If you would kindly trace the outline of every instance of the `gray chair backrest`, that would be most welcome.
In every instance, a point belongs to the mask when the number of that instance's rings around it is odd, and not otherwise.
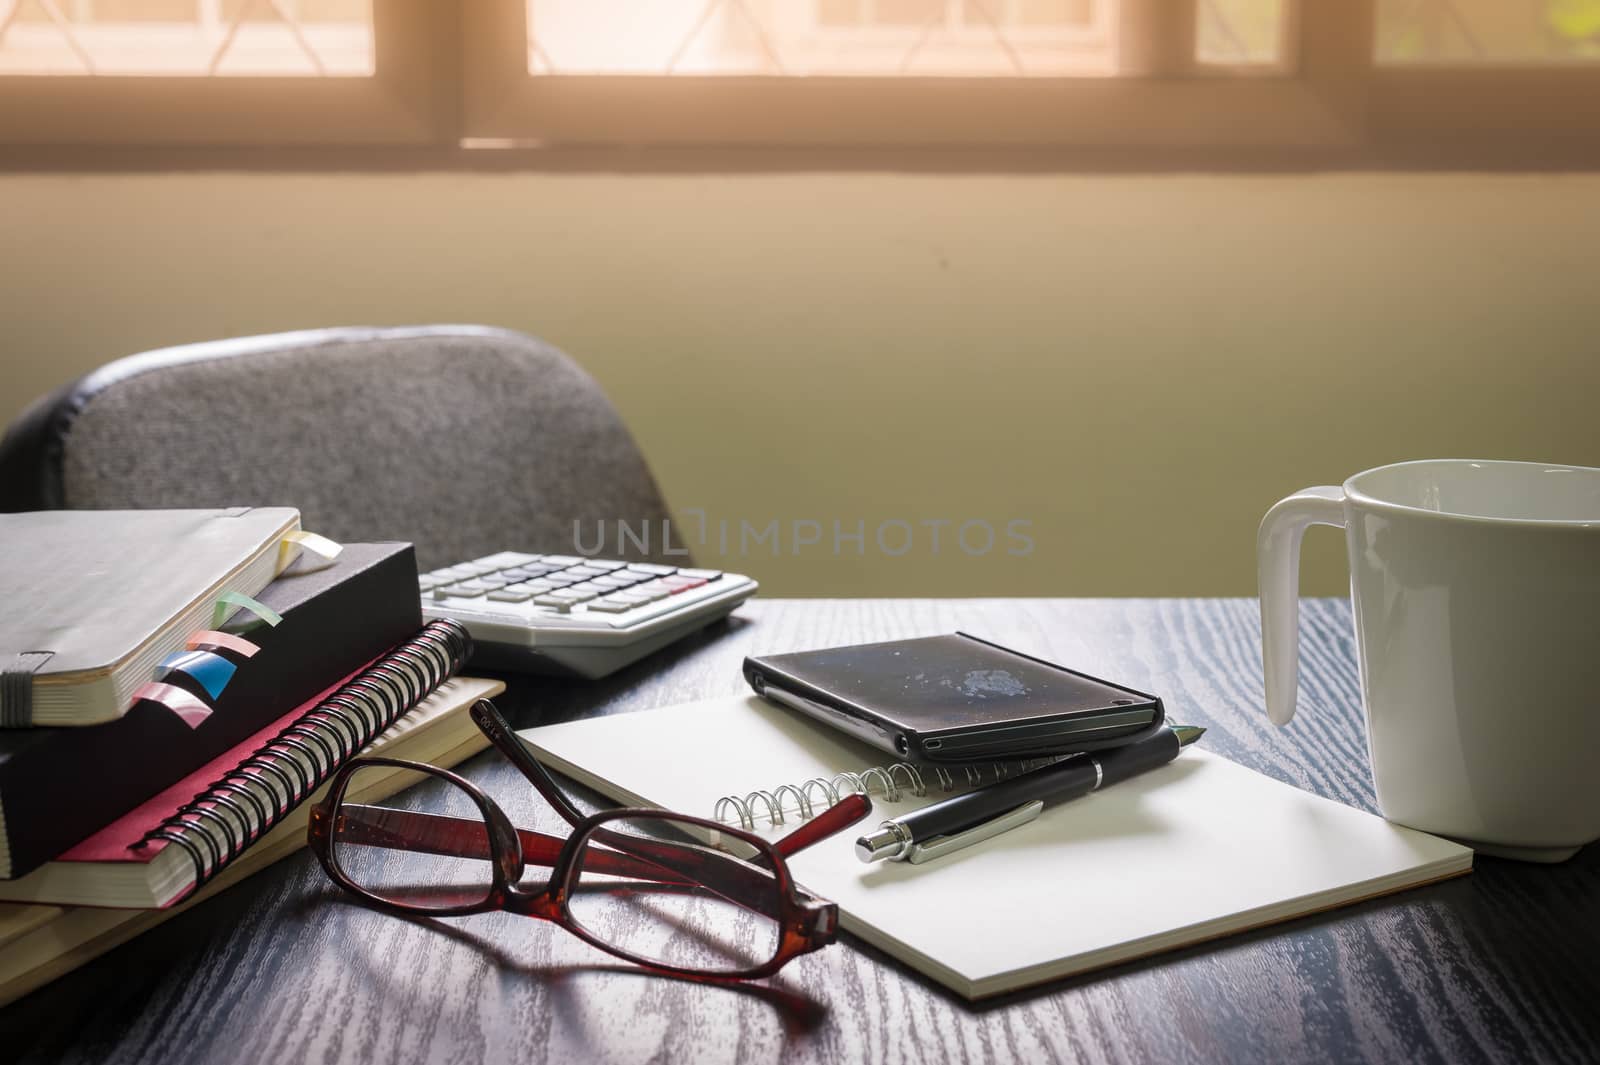
[[[37,405],[8,433],[4,446],[8,504],[31,495],[34,507],[115,508],[288,505],[300,508],[304,527],[339,540],[409,540],[424,570],[506,549],[575,554],[577,533],[591,554],[603,526],[606,556],[662,559],[666,504],[636,444],[598,385],[559,350],[515,332],[471,326],[322,330],[238,339],[149,352],[113,362]],[[637,547],[643,528],[649,528],[648,550]]]

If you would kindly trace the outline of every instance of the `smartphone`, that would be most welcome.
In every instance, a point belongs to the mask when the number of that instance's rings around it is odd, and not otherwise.
[[[966,633],[747,658],[743,673],[754,691],[763,698],[806,715],[901,758],[932,763],[1031,757],[1101,749],[1129,742],[1160,728],[1166,718],[1160,698],[1014,651]]]

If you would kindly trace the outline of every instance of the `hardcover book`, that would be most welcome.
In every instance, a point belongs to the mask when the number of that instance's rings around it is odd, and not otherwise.
[[[24,875],[205,763],[421,628],[414,553],[409,543],[347,544],[332,566],[301,573],[290,571],[258,593],[259,601],[283,617],[272,627],[241,611],[223,627],[241,630],[260,650],[239,663],[229,685],[210,702],[214,711],[193,728],[164,704],[143,699],[119,719],[90,728],[0,729],[0,879]],[[192,679],[175,673],[167,679],[198,697],[208,694]]]
[[[284,539],[299,529],[299,511],[281,506],[222,510],[50,511],[0,515],[0,585],[8,601],[0,619],[0,726],[91,725],[122,717],[157,665],[207,622],[219,597],[230,592],[253,597],[294,559],[299,549]]]

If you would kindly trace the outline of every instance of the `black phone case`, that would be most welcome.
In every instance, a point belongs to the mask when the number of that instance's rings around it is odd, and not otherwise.
[[[900,758],[943,763],[1041,756],[1112,748],[1148,736],[1165,724],[1165,710],[1158,697],[1009,649],[964,633],[745,659],[744,675],[754,691],[770,701],[793,709]]]

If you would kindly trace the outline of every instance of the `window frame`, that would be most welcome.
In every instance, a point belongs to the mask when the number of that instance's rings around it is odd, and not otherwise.
[[[163,165],[317,168],[760,169],[1063,170],[1600,169],[1600,66],[1379,66],[1374,61],[1375,0],[1291,0],[1284,47],[1290,71],[1196,65],[1194,0],[1122,0],[1123,62],[1137,77],[967,78],[530,75],[524,0],[373,0],[376,73],[370,77],[172,77],[0,75],[0,168],[157,168]]]
[[[1199,68],[1192,60],[1195,0],[1123,0],[1123,32],[1139,40],[1134,77],[836,77],[794,78],[724,75],[532,75],[528,74],[526,8],[520,0],[470,3],[464,11],[463,42],[474,59],[463,72],[463,119],[467,137],[483,142],[542,147],[601,147],[921,148],[1070,147],[1075,149],[1324,148],[1354,144],[1357,98],[1349,71],[1363,66],[1362,19],[1329,18],[1345,0],[1291,0],[1287,47],[1298,51],[1295,73],[1284,75],[1230,67]]]
[[[1489,163],[1511,151],[1532,160],[1578,160],[1592,166],[1600,163],[1600,64],[1534,67],[1511,64],[1476,67],[1431,64],[1412,67],[1376,67],[1371,75],[1366,112],[1367,137],[1375,153],[1399,160],[1457,156]]]

